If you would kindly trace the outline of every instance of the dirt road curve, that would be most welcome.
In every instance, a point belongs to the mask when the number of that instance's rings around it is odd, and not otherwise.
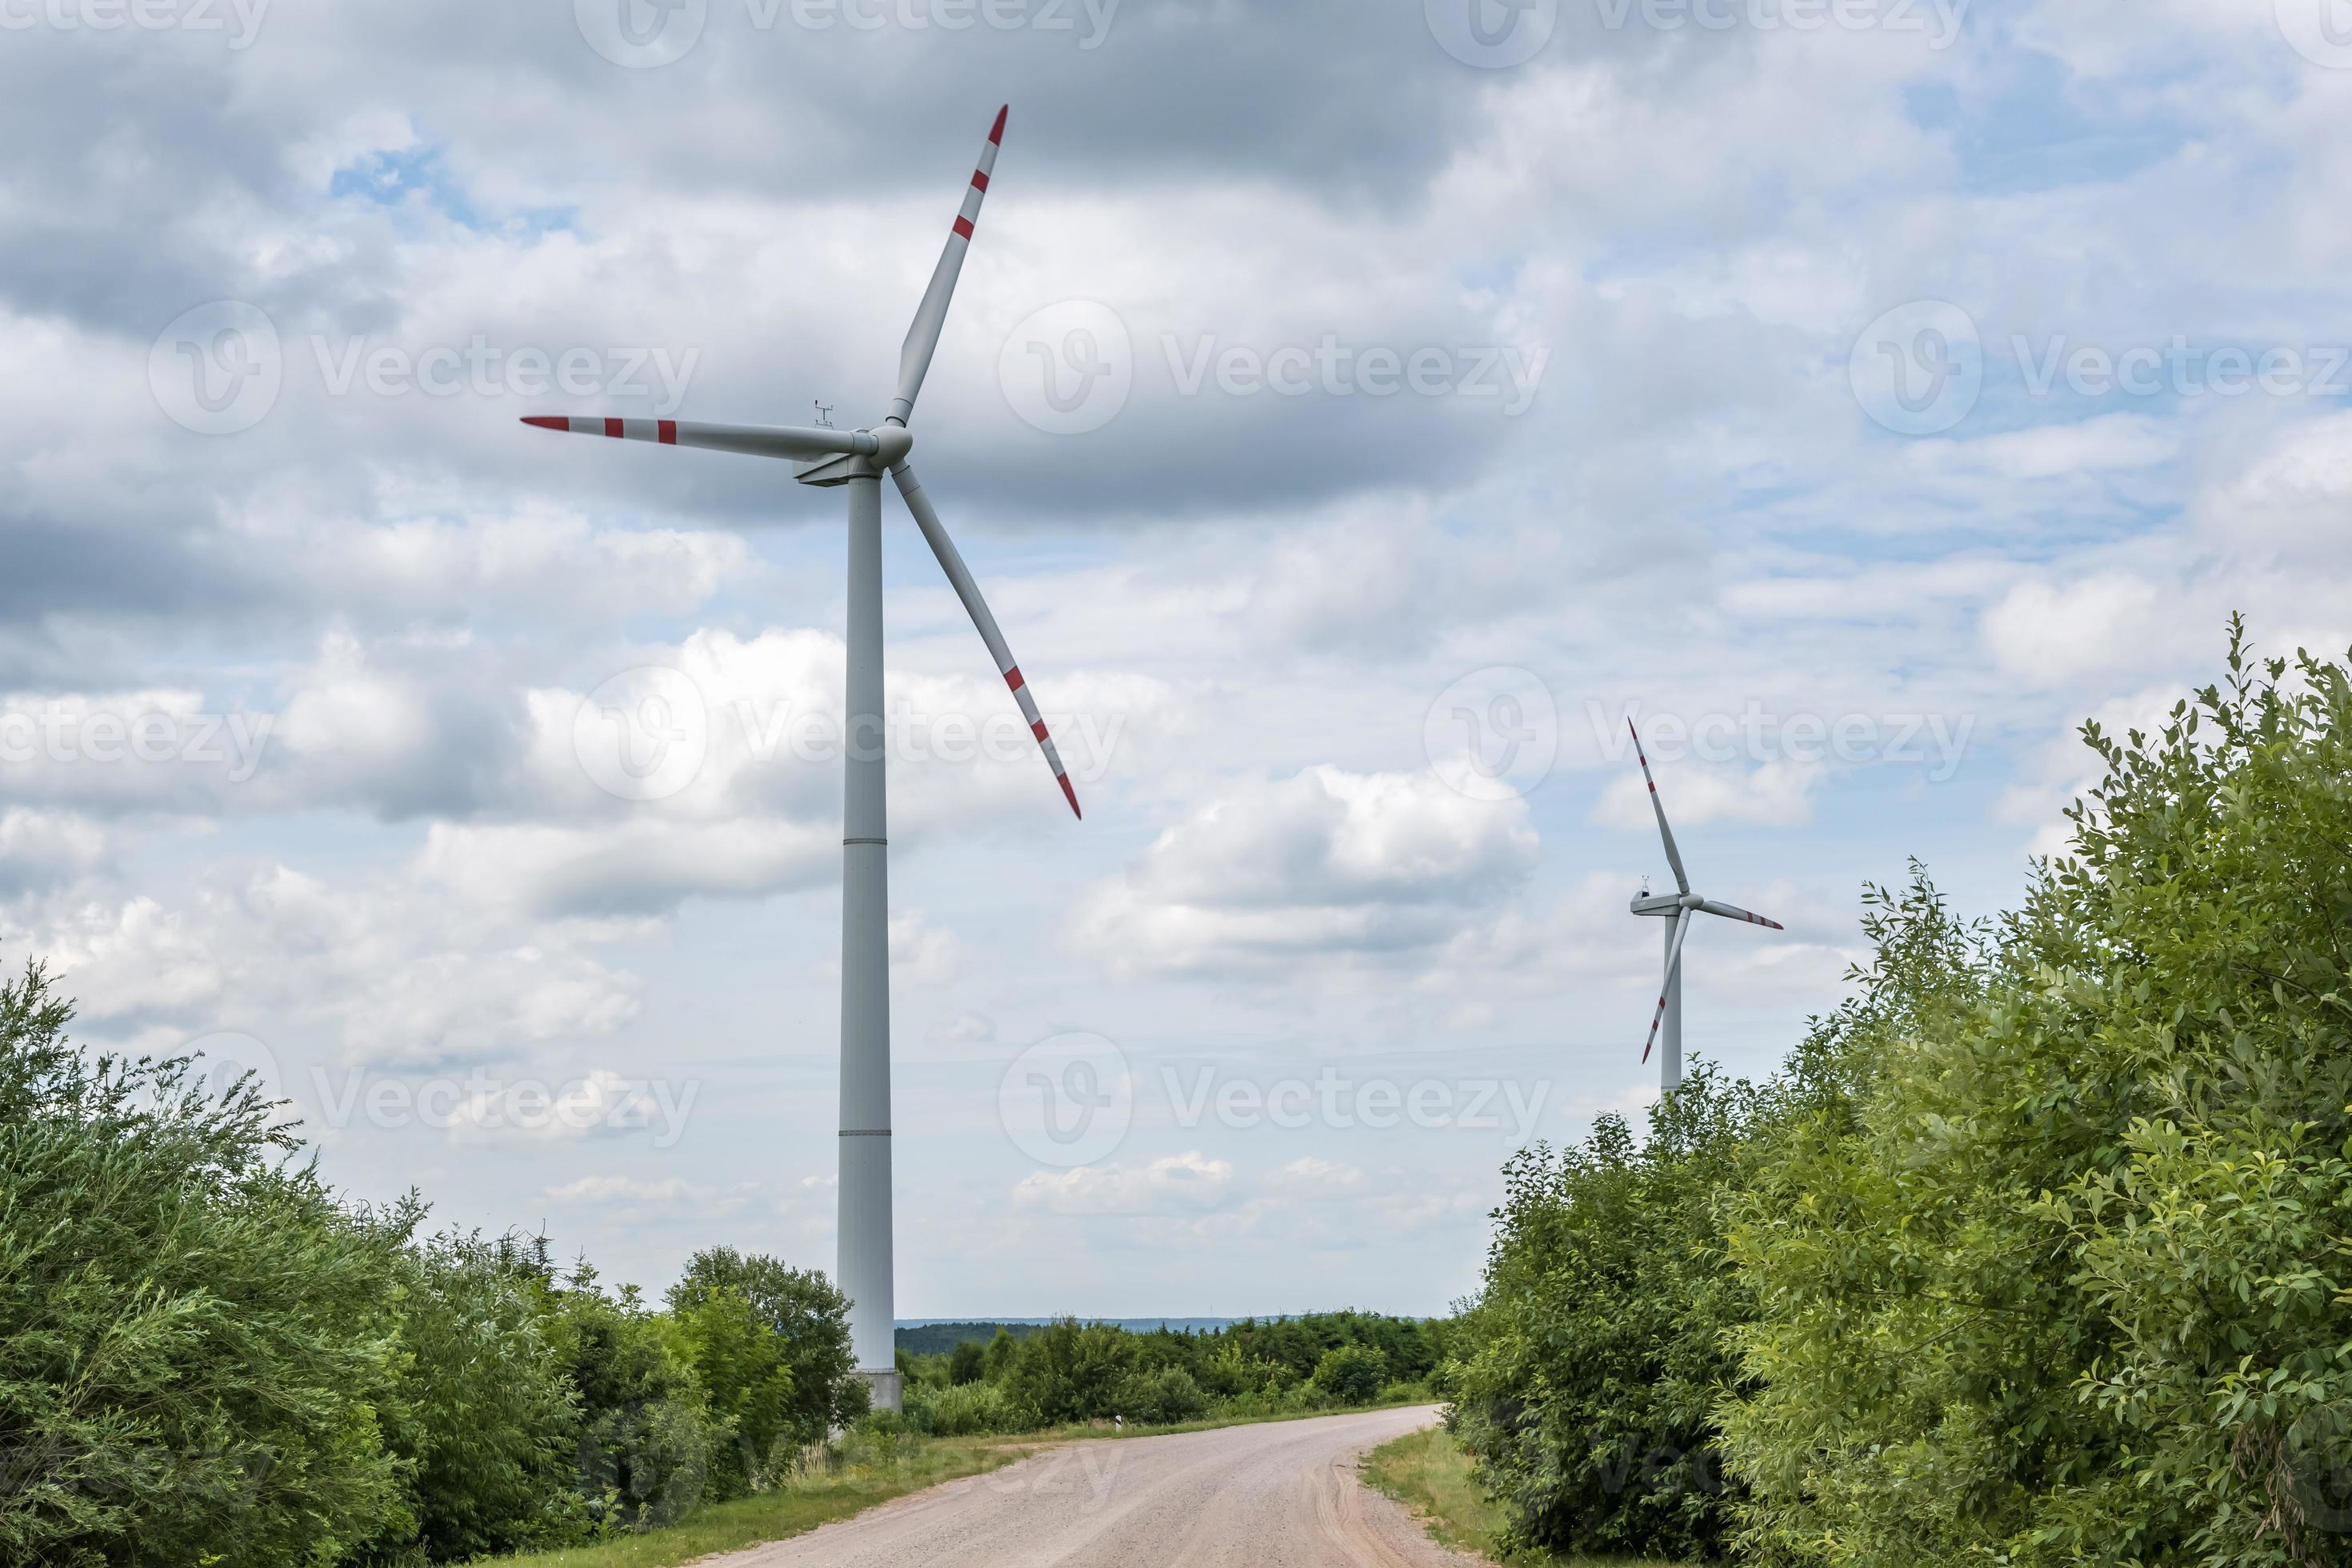
[[[1079,1442],[1047,1451],[1004,1470],[935,1488],[783,1542],[709,1561],[701,1568],[773,1568],[820,1563],[828,1568],[1465,1568],[1475,1561],[1438,1549],[1398,1507],[1358,1483],[1355,1462],[1363,1450],[1434,1421],[1433,1406],[1121,1440]]]

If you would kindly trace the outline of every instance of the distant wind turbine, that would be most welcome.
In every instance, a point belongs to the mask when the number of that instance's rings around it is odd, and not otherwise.
[[[1664,982],[1642,1060],[1646,1064],[1664,1030],[1661,1072],[1662,1090],[1671,1092],[1682,1083],[1680,957],[1693,912],[1705,912],[1778,930],[1785,929],[1779,922],[1727,904],[1694,895],[1633,724],[1628,721],[1665,851],[1679,890],[1677,894],[1638,895],[1630,902],[1633,914],[1646,917],[1673,917],[1665,931]]]
[[[933,354],[1000,148],[1008,110],[999,110],[934,273],[903,343],[896,394],[882,425],[871,429],[740,426],[639,418],[532,416],[523,423],[546,429],[794,460],[799,483],[845,489],[847,515],[846,719],[838,1208],[839,1286],[853,1302],[849,1324],[857,1367],[882,1408],[900,1407],[899,1376],[895,1369],[886,813],[879,479],[886,468],[998,666],[1075,815],[1079,804],[1032,693],[981,593],[907,459],[913,442],[906,426]]]

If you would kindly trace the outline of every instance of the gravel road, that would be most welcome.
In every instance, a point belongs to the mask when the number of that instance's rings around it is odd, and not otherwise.
[[[1359,1484],[1355,1461],[1368,1448],[1434,1422],[1437,1408],[1426,1406],[1128,1439],[1086,1441],[1059,1446],[1001,1471],[938,1486],[782,1542],[705,1561],[699,1568],[776,1568],[814,1563],[831,1568],[910,1568],[936,1563],[974,1568],[1146,1568],[1232,1565],[1235,1568],[1471,1568],[1478,1560],[1441,1550],[1396,1505]]]

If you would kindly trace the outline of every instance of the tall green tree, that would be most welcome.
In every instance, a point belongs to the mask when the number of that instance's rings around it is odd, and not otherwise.
[[[670,1296],[673,1302],[712,1289],[731,1289],[741,1295],[754,1315],[780,1339],[793,1389],[787,1428],[793,1440],[806,1444],[822,1440],[829,1429],[854,1420],[867,1408],[868,1394],[857,1377],[847,1321],[849,1300],[819,1271],[794,1268],[773,1258],[720,1247],[696,1253]]]

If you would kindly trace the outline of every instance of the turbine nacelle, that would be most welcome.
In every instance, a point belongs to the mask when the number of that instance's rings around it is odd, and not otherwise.
[[[817,488],[835,488],[857,478],[875,478],[905,463],[913,443],[912,434],[901,426],[887,424],[873,430],[861,429],[850,433],[872,442],[870,448],[824,457],[795,465],[796,482]]]

